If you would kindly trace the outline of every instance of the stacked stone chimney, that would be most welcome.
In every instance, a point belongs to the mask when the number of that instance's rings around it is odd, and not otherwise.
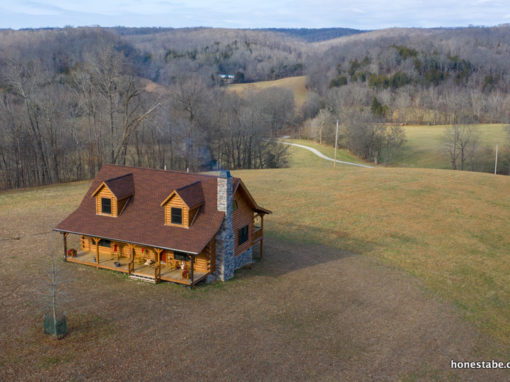
[[[233,231],[232,221],[233,195],[233,187],[231,173],[227,170],[222,170],[217,179],[217,210],[225,212],[225,218],[219,231],[216,237],[216,265],[215,278],[224,281],[230,279],[234,276],[235,264],[234,258],[235,250],[235,237]]]

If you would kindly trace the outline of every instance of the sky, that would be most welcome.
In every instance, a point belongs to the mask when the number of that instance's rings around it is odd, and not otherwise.
[[[291,28],[309,28],[342,27],[361,29],[380,29],[392,27],[420,27],[491,26],[510,23],[510,0],[504,0],[303,0],[298,1],[278,0],[131,0],[0,0],[0,28],[25,28],[79,26],[123,26],[190,27],[201,26],[235,28],[266,28],[270,27]]]

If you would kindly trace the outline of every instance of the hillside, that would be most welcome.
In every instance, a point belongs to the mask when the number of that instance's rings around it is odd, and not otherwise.
[[[508,122],[510,106],[509,26],[486,28],[430,29],[391,29],[359,33],[322,42],[306,42],[340,30],[258,30],[215,28],[74,28],[0,31],[0,97],[0,153],[0,188],[7,189],[85,179],[93,175],[102,163],[111,162],[133,165],[199,170],[210,169],[219,163],[230,168],[277,168],[286,164],[282,148],[265,138],[286,135],[305,136],[304,132],[338,119],[349,130],[347,147],[364,160],[384,162],[391,157],[389,128],[384,134],[363,131],[385,122],[392,125],[494,124]],[[243,97],[222,90],[233,81],[232,89],[261,88],[261,94]],[[431,166],[431,162],[411,157],[415,166]],[[395,147],[402,140],[395,128]],[[364,137],[373,137],[372,142],[360,142]],[[32,156],[23,155],[25,151],[34,152]]]
[[[257,31],[266,32],[277,33],[308,42],[318,42],[336,39],[340,37],[363,33],[364,31],[348,28],[263,28],[259,29],[250,29],[250,31],[257,32]],[[127,36],[140,35],[152,35],[169,32],[175,32],[179,29],[162,27],[156,28],[142,28],[114,27],[113,30],[121,35]],[[215,28],[186,28],[189,30],[206,30],[210,33],[221,29]]]
[[[243,92],[248,91],[257,91],[273,87],[284,88],[291,89],[294,93],[295,105],[299,108],[304,104],[308,96],[308,91],[306,85],[306,77],[302,76],[290,77],[272,81],[265,81],[249,83],[237,84],[229,85],[227,89],[229,91],[233,91],[242,95]]]
[[[451,168],[445,148],[444,138],[445,126],[405,126],[407,141],[403,147],[402,151],[395,157],[393,163],[398,166],[408,167],[431,168],[439,168],[446,169]],[[506,157],[504,152],[508,139],[505,125],[501,124],[486,124],[484,125],[473,125],[479,133],[479,139],[477,159],[477,165],[476,170],[490,172],[494,170],[495,148],[497,144],[499,147],[499,171],[507,171]]]
[[[291,147],[293,165],[314,167],[236,171],[260,204],[274,211],[265,221],[265,261],[238,273],[232,282],[199,287],[194,292],[171,284],[150,285],[136,283],[119,274],[71,264],[64,265],[67,282],[64,305],[71,334],[57,345],[41,333],[41,296],[35,292],[44,289],[44,272],[48,252],[61,252],[61,240],[47,231],[78,205],[90,182],[80,182],[0,193],[0,219],[10,222],[0,226],[0,275],[4,292],[0,337],[4,351],[0,353],[0,379],[43,379],[58,375],[67,380],[77,378],[128,379],[158,378],[171,372],[175,377],[260,379],[261,371],[271,379],[365,379],[372,374],[388,380],[500,380],[504,371],[482,370],[478,373],[450,369],[450,360],[510,358],[510,307],[505,303],[510,297],[508,254],[510,243],[505,224],[510,218],[509,178],[484,174],[420,169],[363,169],[338,166],[335,170],[306,151]],[[150,366],[140,361],[139,354],[151,354]],[[169,363],[168,358],[194,360]],[[210,354],[221,354],[212,364]]]
[[[427,287],[458,306],[466,317],[504,342],[510,343],[510,307],[502,302],[510,299],[510,288],[506,282],[510,269],[506,258],[510,245],[505,223],[510,219],[510,198],[507,192],[510,182],[508,177],[476,173],[420,169],[389,169],[385,168],[363,169],[340,167],[336,169],[328,168],[295,168],[279,170],[237,172],[254,192],[263,196],[264,203],[276,212],[267,223],[271,233],[279,238],[325,244],[379,259],[389,266],[406,271],[424,282]],[[313,154],[297,148],[291,148],[296,161],[310,163],[317,160]],[[314,208],[312,214],[306,206],[312,199]]]
[[[393,28],[338,38],[314,44],[315,54],[308,56],[305,67],[309,88],[326,98],[329,108],[339,113],[370,111],[371,105],[378,102],[381,106],[372,118],[392,122],[414,124],[485,123],[503,122],[507,120],[506,105],[510,103],[508,74],[510,70],[508,62],[510,29],[507,25],[493,28],[465,28],[443,29]]]
[[[401,127],[405,133],[406,141],[389,162],[379,162],[383,165],[399,167],[451,169],[450,159],[445,140],[445,130],[452,125],[425,126],[421,125],[410,125]],[[495,148],[498,144],[498,173],[508,174],[507,149],[508,136],[506,124],[473,124],[469,125],[476,133],[478,137],[473,158],[467,161],[465,170],[471,171],[494,172]],[[327,155],[332,156],[334,151],[333,146],[326,144],[321,145],[317,142],[312,140],[299,140],[293,139],[291,141],[314,147]],[[354,159],[353,153],[348,153]],[[333,125],[328,127],[333,130]],[[349,152],[344,149],[344,154]]]
[[[262,29],[272,32],[279,33],[301,39],[307,42],[312,42],[327,41],[336,39],[341,37],[359,34],[366,31],[348,28],[269,28],[267,29]]]

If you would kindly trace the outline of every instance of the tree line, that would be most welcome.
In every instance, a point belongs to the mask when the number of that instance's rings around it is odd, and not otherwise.
[[[341,120],[340,143],[364,159],[389,163],[407,139],[401,126],[409,123],[462,125],[477,122],[507,122],[510,118],[510,63],[507,59],[510,49],[510,27],[485,28],[374,31],[315,43],[306,42],[353,31],[245,30],[198,28],[183,29],[125,28],[69,28],[42,30],[0,31],[0,188],[20,187],[93,177],[103,163],[195,170],[214,168],[255,168],[284,166],[287,158],[286,150],[273,139],[282,131],[293,132],[300,125],[302,134],[321,140],[332,141],[334,120]],[[300,109],[296,111],[292,92],[284,89],[272,89],[238,95],[228,91],[224,77],[226,73],[239,83],[307,74],[309,98]]]
[[[370,109],[374,99],[382,106],[377,117],[383,117],[386,123],[419,124],[491,123],[508,123],[510,118],[510,62],[506,59],[510,53],[510,26],[489,28],[470,28],[447,30],[388,30],[353,36],[340,43],[324,44],[322,51],[315,56],[309,56],[305,66],[310,88],[327,103],[333,104],[346,97],[356,97],[355,105]]]
[[[140,76],[140,58],[143,54],[134,50],[117,37],[100,30],[80,31],[69,40],[65,39],[66,44],[72,44],[72,38],[77,39],[72,56],[66,49],[59,54],[58,32],[49,39],[43,53],[32,52],[21,44],[2,51],[0,57],[3,70],[0,76],[0,188],[12,188],[91,178],[104,163],[195,171],[219,168],[260,168],[285,166],[287,159],[286,148],[273,139],[283,127],[294,122],[294,94],[278,89],[271,89],[239,95],[214,86],[195,73],[184,73],[168,86],[159,85]],[[94,44],[80,43],[81,38],[93,40]]]

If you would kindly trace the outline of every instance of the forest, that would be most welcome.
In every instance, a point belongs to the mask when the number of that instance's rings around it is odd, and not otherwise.
[[[378,32],[353,36],[338,43],[328,42],[317,57],[311,57],[306,64],[310,87],[325,99],[333,109],[357,106],[371,108],[375,99],[382,106],[376,110],[376,114],[389,122],[423,124],[482,123],[507,122],[509,118],[510,65],[508,58],[510,51],[509,26],[489,28],[467,28],[448,30],[390,30],[386,33]],[[338,100],[351,98],[350,106]]]
[[[426,29],[392,29],[367,32],[338,28],[318,30],[296,29],[247,30],[199,28],[74,28],[0,31],[0,189],[14,188],[91,178],[103,163],[110,163],[194,171],[221,168],[262,168],[287,166],[287,149],[275,139],[283,134],[303,134],[329,142],[334,139],[331,128],[337,118],[342,122],[341,145],[364,159],[389,162],[406,138],[402,126],[408,124],[441,124],[508,123],[510,118],[510,26],[490,28]],[[239,94],[228,91],[228,84],[272,80],[303,75],[307,77],[308,99],[301,107],[296,105],[292,89],[271,88]]]

